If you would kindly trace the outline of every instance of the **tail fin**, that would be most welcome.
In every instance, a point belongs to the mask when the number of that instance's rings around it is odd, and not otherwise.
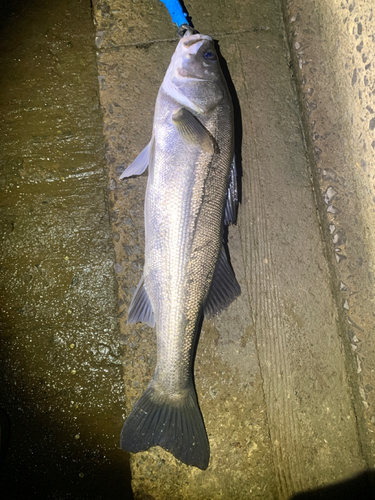
[[[136,453],[158,445],[171,453],[178,459],[186,464],[195,466],[203,470],[207,468],[209,460],[209,444],[202,416],[198,404],[193,384],[184,398],[173,399],[156,391],[152,382],[136,404],[128,418],[125,422],[121,434],[121,448],[125,451]]]

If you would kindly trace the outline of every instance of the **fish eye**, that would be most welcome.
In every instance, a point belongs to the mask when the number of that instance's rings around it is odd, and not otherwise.
[[[206,51],[208,52],[203,53],[203,57],[206,59],[212,60],[216,59],[215,55],[216,54],[210,51]]]

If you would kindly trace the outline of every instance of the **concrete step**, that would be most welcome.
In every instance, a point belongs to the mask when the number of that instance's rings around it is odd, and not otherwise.
[[[289,498],[294,493],[348,478],[367,467],[359,424],[361,410],[355,402],[352,360],[347,354],[347,341],[332,279],[321,212],[314,188],[284,24],[282,6],[276,1],[258,2],[193,2],[187,6],[197,29],[217,39],[235,88],[236,124],[242,168],[242,197],[238,226],[230,229],[229,244],[232,262],[242,288],[242,295],[219,317],[203,324],[195,366],[197,390],[210,441],[211,459],[209,469],[203,472],[179,463],[161,448],[132,456],[132,484],[136,498],[266,498]],[[111,193],[113,209],[118,216],[114,224],[116,257],[123,270],[119,274],[120,295],[124,314],[121,325],[126,347],[124,362],[125,390],[131,407],[147,387],[155,364],[155,339],[151,330],[142,325],[126,326],[126,314],[133,290],[141,276],[144,241],[143,230],[143,203],[146,177],[117,182],[118,173],[133,160],[149,140],[156,94],[177,42],[166,9],[160,5],[115,1],[96,4],[95,17],[98,24],[99,68],[111,181],[115,187]]]

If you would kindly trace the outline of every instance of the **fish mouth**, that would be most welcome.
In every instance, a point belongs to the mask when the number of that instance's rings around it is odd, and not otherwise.
[[[210,36],[206,35],[197,34],[193,34],[193,35],[186,36],[185,35],[181,41],[182,46],[188,54],[196,54],[204,42],[205,41],[211,41],[212,43],[212,39]]]
[[[207,40],[212,41],[212,39],[210,36],[206,35],[198,34],[199,33],[187,36],[185,35],[183,38],[182,43],[185,47],[189,47],[194,44],[200,41]]]

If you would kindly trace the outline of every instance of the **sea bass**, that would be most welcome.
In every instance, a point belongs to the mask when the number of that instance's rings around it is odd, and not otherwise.
[[[128,314],[128,323],[142,322],[156,327],[157,341],[157,362],[152,381],[124,424],[121,435],[121,448],[126,451],[138,453],[158,444],[186,464],[206,469],[209,461],[209,444],[202,416],[198,404],[193,378],[194,353],[203,317],[210,318],[227,307],[240,293],[240,287],[228,262],[223,242],[224,225],[235,221],[237,202],[237,190],[234,157],[233,111],[231,99],[220,67],[212,37],[187,32],[178,44],[157,96],[151,141],[119,178],[141,174],[148,167],[148,180],[145,201],[145,262],[143,275],[133,297]]]

